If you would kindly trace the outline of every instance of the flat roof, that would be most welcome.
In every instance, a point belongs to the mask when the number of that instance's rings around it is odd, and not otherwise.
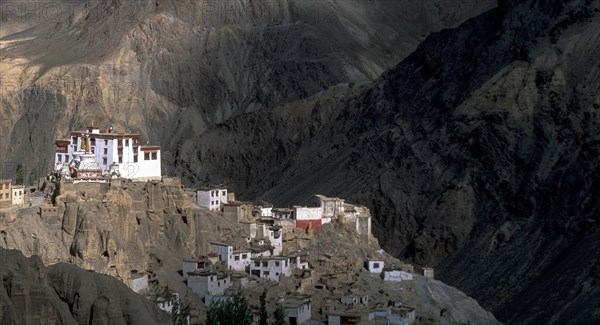
[[[255,257],[251,259],[253,260],[286,260],[290,258],[286,256],[259,256],[261,257]]]
[[[282,306],[285,308],[296,308],[311,303],[311,299],[310,297],[302,298],[298,297],[298,298],[295,297],[293,298],[286,299]]]
[[[202,191],[219,190],[228,190],[228,188],[224,186],[218,185],[209,185],[211,186],[206,186],[197,188],[197,191]]]

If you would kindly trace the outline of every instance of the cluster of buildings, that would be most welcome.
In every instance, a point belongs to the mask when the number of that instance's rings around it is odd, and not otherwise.
[[[182,261],[182,273],[188,287],[203,299],[207,306],[216,301],[229,300],[236,287],[243,287],[253,280],[258,278],[274,282],[286,287],[291,279],[297,289],[305,284],[315,285],[313,275],[315,270],[309,262],[309,255],[299,251],[289,255],[290,248],[284,249],[283,236],[292,233],[311,233],[324,225],[335,221],[354,229],[363,243],[370,244],[371,232],[371,216],[367,207],[347,203],[344,199],[316,194],[313,206],[293,206],[289,208],[277,208],[270,204],[262,202],[257,203],[236,201],[233,193],[223,186],[212,186],[188,191],[191,198],[200,206],[213,211],[220,211],[227,220],[237,221],[242,230],[238,239],[228,243],[214,242],[210,243],[204,255],[197,259]],[[414,308],[398,303],[378,308],[368,306],[368,295],[351,295],[342,297],[322,309],[321,313],[329,324],[410,324],[414,322],[415,312]],[[309,324],[314,323],[312,299],[311,295],[294,293],[283,298],[281,303],[286,313],[287,321],[291,324]],[[372,257],[363,264],[366,271],[373,274],[378,274],[386,281],[412,281],[413,273],[401,269],[387,268],[384,260]],[[336,274],[329,274],[325,278],[337,278]],[[311,262],[319,259],[318,255],[312,257]]]
[[[346,203],[344,199],[315,194],[314,206],[294,206],[290,208],[276,208],[266,202],[256,203],[236,201],[233,193],[229,193],[227,188],[222,186],[213,186],[188,191],[191,197],[199,206],[207,208],[212,211],[222,211],[224,216],[245,224],[249,227],[256,227],[251,221],[278,226],[282,228],[285,234],[296,229],[302,229],[308,231],[316,230],[325,224],[334,221],[339,221],[346,225],[354,228],[365,244],[371,243],[371,216],[367,207]],[[254,232],[248,229],[249,234]]]
[[[103,131],[93,125],[82,131],[71,131],[69,139],[59,139],[55,141],[56,147],[54,157],[54,173],[62,179],[76,183],[85,182],[108,182],[112,179],[127,179],[135,181],[161,180],[161,147],[154,145],[142,145],[141,134],[133,133],[123,133],[117,132],[111,127]]]
[[[0,179],[0,206],[8,206],[12,205],[17,206],[23,206],[25,203],[25,189],[23,185],[13,185],[12,180],[8,179]]]

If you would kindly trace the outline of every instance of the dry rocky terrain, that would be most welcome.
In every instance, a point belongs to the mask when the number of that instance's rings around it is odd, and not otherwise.
[[[192,323],[203,323],[206,309],[202,300],[185,285],[181,270],[182,261],[206,254],[209,242],[238,242],[243,233],[236,220],[227,220],[221,212],[213,212],[195,205],[177,182],[171,179],[167,182],[93,184],[61,185],[46,182],[44,188],[53,202],[42,205],[46,213],[39,214],[40,207],[3,209],[0,213],[2,271],[4,287],[0,318],[1,323],[20,324],[26,314],[29,320],[56,320],[61,323],[69,323],[74,319],[79,323],[110,322],[146,323],[146,316],[162,324],[166,316],[150,305],[150,301],[135,294],[117,280],[127,283],[136,274],[149,273],[154,284],[161,288],[167,286],[191,304]],[[254,310],[258,311],[258,298],[265,287],[269,289],[268,309],[271,315],[282,297],[292,292],[313,295],[313,317],[319,320],[322,305],[334,297],[356,292],[369,294],[372,303],[387,306],[388,301],[401,301],[417,308],[418,323],[497,323],[492,314],[480,307],[476,301],[458,290],[440,282],[415,275],[415,280],[402,283],[384,283],[380,276],[368,273],[362,266],[362,261],[381,250],[376,242],[370,245],[362,244],[354,229],[348,229],[340,224],[328,224],[314,234],[307,234],[304,230],[284,236],[284,248],[292,253],[298,250],[309,251],[314,271],[312,277],[301,276],[285,279],[279,284],[248,275],[250,282],[245,289]],[[352,277],[342,283],[332,280],[330,274],[345,273]],[[23,300],[35,298],[47,307],[37,310]],[[410,267],[388,255],[384,258],[392,265]],[[35,257],[24,258],[19,251]],[[151,312],[141,312],[144,307]],[[4,248],[20,250],[8,251]]]
[[[10,21],[0,27],[0,62],[2,89],[0,120],[0,156],[8,160],[44,164],[51,159],[52,140],[93,120],[123,129],[140,130],[148,140],[163,144],[166,172],[183,176],[188,183],[224,182],[244,199],[262,198],[279,205],[305,202],[314,192],[340,196],[369,207],[374,214],[374,231],[384,249],[396,257],[422,265],[435,266],[438,277],[468,293],[505,323],[599,322],[600,268],[599,242],[598,113],[600,106],[599,33],[600,18],[598,2],[582,1],[500,0],[497,9],[478,15],[490,7],[484,4],[455,19],[439,14],[446,7],[440,2],[426,2],[414,16],[403,1],[332,1],[327,10],[314,10],[315,2],[289,1],[276,2],[243,0],[219,2],[233,5],[233,11],[209,1],[102,1],[89,5],[63,23]],[[76,243],[75,250],[55,254],[78,257],[83,266],[110,269],[111,249],[87,255],[87,248],[110,244],[110,236],[94,235],[96,244],[77,237],[72,224],[66,223],[66,238]],[[163,223],[170,245],[195,252],[193,244],[177,219],[185,212],[177,212],[175,219]],[[11,234],[20,245],[34,245],[28,231]],[[124,224],[135,228],[136,217],[129,217]],[[201,220],[188,213],[189,224]],[[414,24],[407,17],[417,17],[422,24]],[[86,214],[85,209],[67,215]],[[123,238],[135,238],[126,230]],[[115,208],[95,208],[105,212]]]

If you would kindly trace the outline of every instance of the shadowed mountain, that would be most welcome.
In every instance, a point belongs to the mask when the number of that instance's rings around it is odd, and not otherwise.
[[[506,323],[598,322],[600,314],[598,307],[600,252],[592,248],[599,244],[600,228],[598,160],[599,146],[600,71],[599,4],[593,1],[504,1],[495,9],[463,23],[459,28],[432,34],[409,56],[370,85],[340,85],[305,100],[264,111],[245,114],[225,122],[175,151],[178,159],[174,165],[198,181],[218,179],[226,181],[233,190],[250,198],[258,195],[279,205],[308,201],[310,193],[337,195],[368,205],[375,214],[375,232],[386,251],[423,265],[436,266],[439,277],[471,294]]]

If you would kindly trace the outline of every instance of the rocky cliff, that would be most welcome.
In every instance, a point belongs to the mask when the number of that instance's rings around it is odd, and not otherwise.
[[[298,104],[285,105],[269,111],[246,114],[226,122],[202,136],[192,152],[198,152],[196,159],[183,153],[176,165],[193,171],[199,181],[207,176],[224,178],[231,186],[252,196],[258,194],[280,205],[307,198],[306,193],[319,192],[346,197],[371,207],[376,219],[376,233],[385,250],[423,265],[435,265],[441,278],[467,291],[505,322],[597,322],[600,316],[597,304],[600,254],[594,249],[600,235],[598,214],[598,117],[600,83],[598,26],[600,17],[597,1],[504,1],[494,10],[470,20],[458,28],[432,34],[412,54],[365,89],[355,85],[320,93]],[[220,171],[209,166],[223,166]]]
[[[494,5],[492,1],[473,3],[469,1],[422,1],[417,6],[408,1],[337,1],[258,0],[198,1],[193,0],[65,1],[43,2],[27,0],[17,3],[3,3],[0,34],[0,156],[10,163],[27,162],[28,171],[36,166],[38,175],[45,174],[52,160],[53,139],[63,137],[72,129],[80,129],[93,122],[104,127],[112,125],[118,130],[141,131],[145,140],[162,145],[164,158],[174,157],[169,151],[182,145],[218,123],[244,112],[254,111],[307,97],[339,83],[370,81],[407,55],[429,32],[452,26]],[[3,174],[14,173],[14,167],[6,166]]]
[[[0,256],[4,283],[0,308],[0,322],[11,324],[40,322],[75,323],[125,323],[141,324],[164,323],[165,315],[156,313],[149,300],[133,294],[122,282],[128,283],[134,275],[149,274],[151,283],[177,291],[184,300],[190,302],[192,323],[203,323],[206,309],[204,302],[186,286],[181,270],[182,260],[195,258],[207,253],[207,243],[216,242],[238,243],[244,234],[235,220],[230,220],[221,213],[197,207],[175,179],[166,178],[161,182],[134,183],[114,181],[110,184],[79,184],[59,183],[55,189],[47,182],[44,189],[54,193],[54,205],[46,204],[40,207],[3,209],[0,214]],[[339,283],[331,274],[349,271],[344,267],[339,269],[322,264],[325,255],[340,257],[345,264],[364,260],[371,254],[380,254],[376,240],[366,245],[353,227],[345,227],[340,221],[323,227],[314,235],[303,230],[294,231],[284,236],[285,249],[293,252],[302,249],[308,252],[314,269],[309,277],[287,277],[275,287],[272,282],[249,275],[245,289],[254,309],[258,310],[258,297],[268,287],[273,298],[268,308],[274,309],[279,296],[300,290],[313,296],[314,317],[320,318],[319,309],[328,298],[350,290],[368,292],[372,301],[385,306],[390,300],[403,302],[417,308],[418,319],[425,323],[497,323],[495,317],[462,292],[441,282],[415,275],[415,280],[407,283],[384,283],[380,276],[365,271],[361,263],[354,265],[351,271],[361,282]],[[390,256],[385,256],[388,262],[408,267]],[[25,258],[18,250],[6,250],[5,247],[15,248],[35,257]],[[34,307],[39,302],[40,309]]]
[[[0,324],[27,324],[46,323],[71,324],[170,324],[170,317],[147,299],[136,294],[121,282],[109,276],[84,270],[75,266],[61,263],[45,268],[38,256],[26,258],[19,251],[0,248],[0,254],[2,286],[0,288]]]

